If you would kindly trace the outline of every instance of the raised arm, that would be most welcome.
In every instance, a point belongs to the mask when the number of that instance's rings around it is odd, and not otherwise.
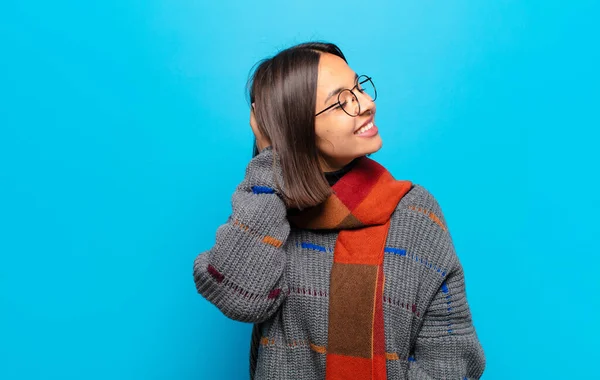
[[[217,229],[215,245],[209,250],[198,255],[194,261],[193,273],[197,291],[230,318],[238,321],[257,323],[266,320],[274,314],[285,298],[288,289],[285,279],[286,252],[283,247],[290,231],[290,227],[286,217],[286,207],[280,195],[276,190],[274,173],[281,184],[282,178],[278,162],[273,160],[274,151],[268,146],[251,160],[247,167],[244,179],[236,189],[232,197],[232,212],[227,221]]]

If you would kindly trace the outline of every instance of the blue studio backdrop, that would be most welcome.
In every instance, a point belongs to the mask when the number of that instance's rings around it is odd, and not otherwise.
[[[355,72],[370,74],[378,87],[378,124],[385,146],[373,156],[399,178],[409,179],[428,188],[440,202],[466,273],[467,290],[476,328],[488,358],[484,380],[595,378],[599,339],[600,281],[597,239],[599,194],[597,190],[600,64],[598,44],[598,2],[589,1],[343,1],[108,1],[98,2],[4,0],[0,12],[0,380],[66,379],[247,379],[250,325],[229,320],[194,290],[192,260],[213,245],[216,231],[231,212],[230,198],[250,158],[252,137],[244,86],[250,69],[257,61],[291,45],[309,40],[326,40],[340,45]]]

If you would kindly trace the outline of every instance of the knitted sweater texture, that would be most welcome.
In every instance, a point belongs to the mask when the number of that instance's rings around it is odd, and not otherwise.
[[[254,324],[250,345],[250,378],[258,380],[324,380],[327,343],[329,282],[337,231],[313,231],[291,227],[286,217],[287,211],[275,184],[283,184],[283,176],[271,149],[264,149],[248,163],[244,179],[232,195],[232,212],[226,223],[217,228],[215,245],[209,250],[198,255],[192,264],[196,290],[230,319]],[[385,282],[383,296],[387,378],[419,380],[446,379],[479,379],[485,369],[485,356],[474,327],[467,299],[463,269],[455,251],[451,236],[438,202],[423,186],[415,184],[399,203],[391,218],[391,223],[385,246],[384,265]]]

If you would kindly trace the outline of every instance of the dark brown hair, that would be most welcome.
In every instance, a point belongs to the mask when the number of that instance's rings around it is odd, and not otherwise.
[[[318,69],[321,53],[333,54],[347,61],[340,49],[335,44],[323,42],[305,42],[281,51],[274,56],[260,61],[256,69],[249,79],[247,86],[251,103],[255,103],[255,116],[260,132],[271,140],[273,151],[278,155],[282,171],[284,184],[282,194],[288,207],[302,209],[322,203],[331,193],[331,188],[327,182],[319,164],[319,154],[316,142],[315,123],[315,115]],[[257,156],[258,152],[255,139],[253,156]]]

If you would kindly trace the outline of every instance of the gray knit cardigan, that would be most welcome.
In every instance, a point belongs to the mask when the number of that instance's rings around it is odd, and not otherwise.
[[[216,244],[209,250],[198,255],[193,263],[193,274],[197,291],[226,316],[237,321],[253,323],[250,345],[250,378],[258,380],[324,380],[327,345],[329,282],[337,231],[313,231],[291,227],[286,217],[287,210],[275,183],[283,184],[281,168],[268,147],[251,160],[246,169],[245,177],[232,195],[232,212],[227,221],[216,230]],[[466,294],[464,274],[439,204],[424,187],[415,184],[399,203],[391,218],[391,224],[385,245],[384,266],[385,281],[383,297],[387,374],[387,379],[479,379],[485,368],[484,353],[473,324]]]

